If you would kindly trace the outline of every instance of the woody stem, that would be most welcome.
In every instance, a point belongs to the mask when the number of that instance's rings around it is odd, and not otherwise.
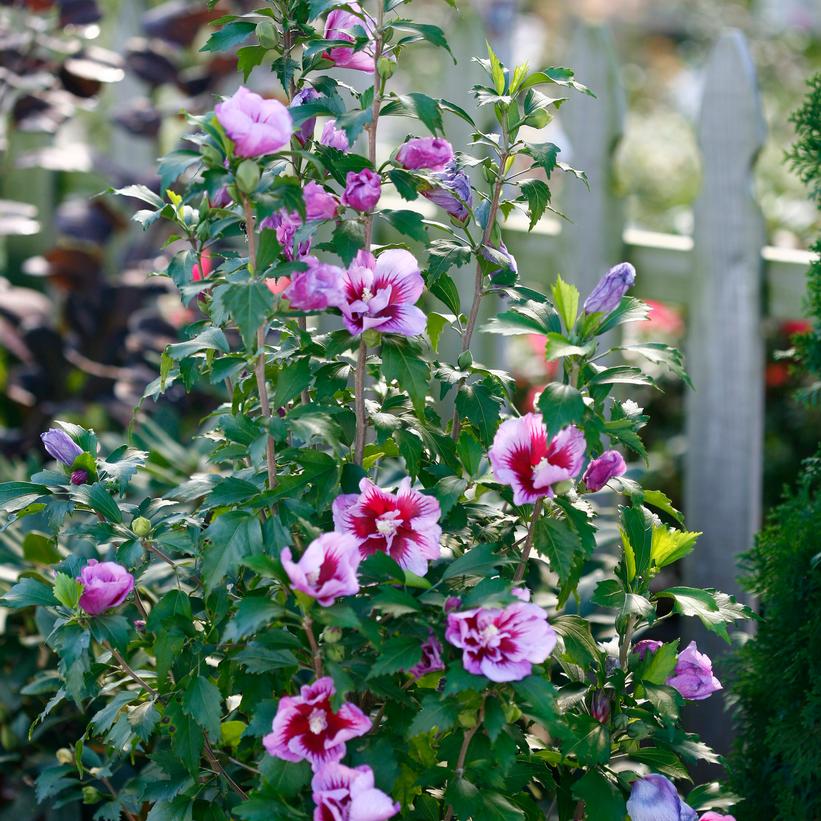
[[[264,350],[267,326],[267,321],[258,327],[256,339],[258,354],[255,366],[255,373],[262,417],[267,427],[272,417],[265,373],[265,354]],[[256,268],[255,216],[251,203],[247,197],[243,197],[243,205],[245,217],[249,254],[249,263],[254,272]],[[269,489],[273,489],[277,483],[276,473],[277,469],[275,445],[273,437],[268,430],[266,441],[266,460]]]
[[[520,561],[513,578],[514,583],[522,582],[533,543],[535,526],[541,513],[543,501],[540,497],[534,504],[532,516],[529,525],[525,543],[523,547]]]

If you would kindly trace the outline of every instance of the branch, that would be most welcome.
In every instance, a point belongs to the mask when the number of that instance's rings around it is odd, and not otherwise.
[[[225,770],[217,758],[207,738],[204,736],[204,749],[205,755],[209,762],[217,773],[224,778],[231,788],[245,800],[248,800],[248,795]]]
[[[311,649],[313,662],[314,671],[317,678],[320,678],[323,674],[323,667],[321,654],[312,629],[312,621],[310,617],[306,615],[303,621],[303,626]]]
[[[543,499],[539,497],[534,504],[533,511],[524,545],[522,551],[521,559],[513,578],[514,583],[522,582],[526,567],[532,547],[536,522],[541,514]]]
[[[458,756],[454,773],[457,779],[461,779],[464,772],[464,766],[466,757],[470,743],[484,720],[485,702],[484,704],[484,697],[477,717],[477,722],[473,727],[466,731],[463,740]],[[452,805],[449,805],[443,821],[451,821],[454,811]]]
[[[356,422],[354,448],[354,463],[360,466],[363,461],[367,427],[365,404],[365,386],[367,351],[367,345],[361,336],[357,354],[357,359],[354,373],[355,409]]]
[[[257,331],[257,341],[258,355],[255,367],[255,373],[260,402],[262,416],[266,424],[270,423],[272,416],[265,374],[265,354],[264,349],[267,326],[267,322],[263,322]],[[250,201],[247,196],[243,196],[243,203],[249,252],[249,261],[255,272],[256,262],[255,217]],[[275,443],[269,430],[266,442],[266,459],[269,489],[276,487],[277,481],[276,473],[277,469]]]
[[[107,642],[102,642],[103,646],[109,651],[125,673],[137,683],[150,693],[153,698],[159,697],[159,692],[150,685],[129,665],[121,654]]]

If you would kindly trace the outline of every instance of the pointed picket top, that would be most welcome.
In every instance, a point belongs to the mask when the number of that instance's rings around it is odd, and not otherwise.
[[[580,182],[568,176],[565,181],[560,207],[570,220],[561,227],[561,275],[579,288],[584,297],[608,268],[622,259],[624,215],[622,200],[613,192],[613,155],[623,134],[626,101],[609,29],[600,24],[578,23],[565,62],[576,71],[576,77],[597,95],[596,99],[575,93],[561,110],[560,122],[567,135],[570,164],[586,173],[590,184],[590,191]],[[568,159],[560,154],[559,160]]]
[[[689,310],[687,365],[695,387],[688,397],[685,509],[689,529],[703,531],[697,550],[684,566],[687,585],[715,588],[738,595],[738,555],[750,548],[760,523],[763,433],[764,359],[761,330],[763,277],[761,250],[765,243],[764,223],[753,193],[753,167],[766,135],[753,64],[744,37],[737,30],[724,34],[714,47],[707,66],[698,133],[702,156],[702,188],[694,208],[694,256]],[[722,752],[727,752],[730,733],[722,711],[723,699],[719,696],[692,718],[698,731]],[[727,650],[725,644],[688,619],[684,641],[694,639],[710,656]]]

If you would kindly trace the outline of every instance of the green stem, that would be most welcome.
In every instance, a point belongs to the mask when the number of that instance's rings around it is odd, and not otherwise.
[[[541,513],[543,503],[543,499],[539,497],[534,504],[533,511],[529,525],[519,564],[513,578],[514,583],[518,583],[522,581],[533,544],[535,525]]]

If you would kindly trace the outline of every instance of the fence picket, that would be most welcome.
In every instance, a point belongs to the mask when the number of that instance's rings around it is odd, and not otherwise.
[[[736,30],[725,33],[714,46],[706,71],[704,93],[698,129],[703,160],[703,186],[695,206],[693,275],[688,324],[688,366],[696,389],[688,395],[685,507],[689,527],[705,532],[692,559],[685,565],[686,581],[696,587],[709,586],[728,592],[738,592],[736,557],[750,547],[760,522],[763,430],[764,360],[762,345],[762,306],[763,272],[761,250],[765,243],[764,223],[753,193],[753,165],[765,139],[765,127],[757,87],[755,70],[744,36]],[[694,718],[707,740],[724,752],[729,735],[728,722],[722,715],[722,699],[718,698],[694,711]],[[695,637],[709,654],[720,654],[727,646],[687,619],[687,639]]]
[[[571,220],[562,227],[560,241],[561,275],[577,286],[583,294],[589,292],[607,268],[621,259],[623,244],[622,236],[624,224],[623,202],[614,193],[612,182],[613,153],[622,135],[625,112],[625,96],[609,30],[606,26],[580,23],[573,34],[567,64],[573,67],[578,78],[596,93],[597,98],[574,94],[571,102],[561,109],[561,123],[569,138],[572,165],[585,171],[591,190],[572,178],[565,179],[561,207]]]

